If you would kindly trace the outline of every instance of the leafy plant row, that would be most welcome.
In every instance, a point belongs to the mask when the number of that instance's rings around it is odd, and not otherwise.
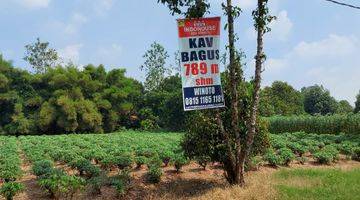
[[[15,137],[0,137],[0,179],[4,182],[1,186],[0,190],[0,194],[8,200],[10,200],[25,187],[21,184],[16,182],[18,178],[20,178],[22,174],[21,165],[21,159],[20,159],[17,145],[17,141]]]
[[[145,164],[148,166],[148,181],[154,183],[159,182],[162,174],[161,165],[167,166],[172,161],[178,172],[188,161],[179,150],[180,134],[168,133],[160,133],[154,134],[150,133],[130,132],[116,134],[102,135],[95,134],[91,135],[75,135],[49,136],[24,136],[20,137],[22,148],[28,160],[33,163],[33,172],[38,178],[39,185],[46,189],[51,196],[56,199],[61,197],[72,198],[75,192],[82,189],[86,186],[90,187],[93,192],[99,194],[102,186],[106,185],[115,187],[119,194],[124,194],[130,181],[129,171],[134,168],[139,168]],[[77,174],[73,175],[69,175],[60,169],[54,168],[54,162],[62,163],[76,170]],[[120,173],[114,177],[108,177],[107,172],[116,169]]]
[[[346,115],[342,115],[320,116],[278,116],[266,118],[269,122],[269,131],[272,133],[282,133],[297,132],[301,131],[309,133],[326,134],[336,134],[340,133],[353,134],[360,134],[360,114],[350,114]]]
[[[317,162],[321,164],[330,164],[340,159],[340,154],[345,155],[347,159],[352,159],[360,162],[360,137],[347,135],[343,134],[337,135],[321,134],[323,135],[315,134],[310,134],[303,132],[298,132],[296,133],[290,133],[271,135],[271,145],[273,147],[269,149],[264,156],[264,160],[273,166],[284,165],[288,165],[295,159],[302,164],[308,161],[308,159],[313,158]]]

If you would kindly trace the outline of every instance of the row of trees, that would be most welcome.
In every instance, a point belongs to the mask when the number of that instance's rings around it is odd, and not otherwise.
[[[115,69],[107,72],[104,66],[87,65],[80,71],[75,65],[69,64],[64,66],[56,65],[56,60],[50,60],[57,57],[55,50],[49,48],[47,44],[38,40],[35,44],[27,45],[27,59],[34,66],[36,74],[13,67],[11,63],[0,56],[0,115],[0,131],[9,134],[17,135],[26,134],[41,134],[99,132],[111,132],[122,128],[163,129],[181,131],[186,129],[186,121],[191,118],[194,113],[185,113],[182,108],[181,79],[179,74],[171,75],[172,69],[166,63],[168,53],[163,46],[157,43],[153,43],[150,48],[144,55],[144,64],[139,68],[146,72],[146,80],[143,84],[136,80],[125,76],[125,69]],[[339,113],[360,112],[360,94],[358,95],[355,109],[345,100],[337,102],[326,89],[317,85],[304,88],[299,92],[285,82],[275,81],[272,85],[261,90],[260,115],[265,116],[280,115],[285,116],[289,115],[318,114],[322,115]],[[54,55],[44,58],[36,54],[49,55],[48,50]],[[223,74],[225,87],[226,85],[227,71]]]
[[[261,91],[260,114],[267,117],[275,115],[289,116],[290,115],[305,115],[303,114],[318,115],[345,114],[353,112],[355,113],[359,112],[360,106],[360,92],[356,99],[355,108],[346,100],[337,101],[334,97],[331,96],[329,91],[322,86],[318,85],[304,87],[299,91],[295,89],[290,85],[285,82],[276,81],[270,86],[266,87]]]

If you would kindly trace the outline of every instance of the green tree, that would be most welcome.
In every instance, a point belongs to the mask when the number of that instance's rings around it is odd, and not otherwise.
[[[151,46],[149,50],[147,50],[143,57],[145,60],[144,64],[139,68],[144,71],[145,71],[146,74],[145,89],[149,90],[149,91],[158,89],[159,86],[166,76],[170,74],[170,69],[165,66],[166,64],[166,60],[169,56],[167,52],[163,46],[158,43],[154,42]]]
[[[31,132],[32,126],[33,123],[28,119],[24,116],[22,104],[15,104],[14,110],[14,114],[11,117],[11,122],[5,126],[5,129],[9,134],[18,136],[21,135],[29,134]]]
[[[269,87],[265,87],[261,92],[260,113],[262,116],[281,115],[296,115],[303,114],[304,112],[303,98],[301,92],[295,90],[292,86],[285,82],[276,81]]]
[[[58,55],[55,49],[49,48],[49,43],[47,42],[41,42],[39,38],[37,38],[36,42],[33,44],[29,44],[25,46],[26,50],[24,60],[28,62],[34,69],[37,73],[42,73],[46,72],[49,68],[54,66],[58,60]]]
[[[334,114],[337,110],[337,102],[334,97],[331,96],[329,91],[324,88],[323,86],[316,85],[308,87],[304,87],[301,91],[304,97],[304,108],[305,112],[306,112],[313,115],[318,114],[324,115],[329,114]]]
[[[339,101],[336,113],[342,114],[346,114],[350,113],[354,111],[354,109],[350,104],[349,102],[345,100],[340,100],[342,101]]]
[[[222,111],[218,110],[214,112],[211,111],[195,112],[199,114],[204,113],[204,115],[198,116],[197,120],[205,123],[192,123],[193,126],[198,126],[217,127],[212,130],[221,136],[220,144],[215,145],[223,147],[225,151],[221,151],[222,155],[218,157],[218,161],[222,162],[226,177],[229,183],[234,184],[239,184],[243,186],[245,182],[244,175],[245,162],[250,155],[254,140],[259,132],[258,109],[262,67],[265,57],[263,50],[263,35],[270,30],[266,25],[272,21],[273,17],[268,15],[267,0],[258,0],[258,7],[253,13],[255,23],[255,27],[258,32],[258,42],[256,60],[256,68],[254,80],[249,83],[245,82],[242,70],[242,61],[243,53],[236,51],[235,44],[236,38],[234,30],[234,20],[240,15],[241,9],[232,5],[232,0],[228,0],[222,4],[227,18],[227,22],[226,27],[228,31],[229,43],[226,48],[229,50],[229,64],[226,73],[224,73],[225,101],[229,102],[229,109]],[[199,17],[203,17],[209,7],[205,7],[205,11],[200,9],[195,12],[182,12],[178,5],[186,10],[188,1],[164,1],[173,13],[182,14],[188,18]],[[204,0],[199,0],[195,1],[191,1],[196,8],[208,3]],[[190,129],[190,134],[198,134],[197,130],[205,130],[199,127],[194,129]],[[187,142],[185,137],[185,143]]]
[[[187,18],[198,18],[202,17],[207,13],[209,8],[210,8],[210,3],[206,0],[158,0],[158,2],[167,5],[172,15],[177,14],[183,15]]]
[[[356,99],[354,113],[359,113],[360,111],[360,91],[359,93],[356,97]]]

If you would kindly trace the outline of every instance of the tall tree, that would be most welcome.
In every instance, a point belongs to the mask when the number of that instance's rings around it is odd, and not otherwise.
[[[151,47],[144,55],[145,60],[144,64],[139,68],[147,73],[146,74],[145,88],[150,91],[158,89],[160,85],[167,75],[170,75],[171,70],[165,66],[166,64],[166,60],[169,56],[167,52],[163,46],[158,43],[154,42],[151,46]]]
[[[55,49],[51,48],[49,48],[49,43],[47,42],[41,42],[39,38],[37,38],[36,42],[33,44],[29,44],[25,46],[26,50],[24,60],[28,62],[34,69],[37,73],[42,73],[46,72],[49,68],[54,66],[58,60],[59,58],[57,53]]]
[[[355,106],[354,113],[359,113],[360,111],[360,90],[359,93],[356,98]]]
[[[263,64],[267,56],[264,54],[264,50],[263,36],[268,32],[272,30],[267,25],[276,18],[273,16],[269,15],[269,10],[267,5],[269,0],[258,0],[257,9],[253,11],[254,26],[257,31],[257,52],[255,58],[255,69],[254,88],[252,96],[252,101],[250,109],[250,118],[246,121],[247,127],[247,133],[246,142],[240,156],[241,168],[240,170],[242,171],[240,179],[240,185],[244,185],[245,183],[243,175],[244,168],[245,166],[245,162],[250,153],[251,148],[254,141],[255,136],[256,132],[258,116],[258,110],[260,99],[261,75],[263,68]]]
[[[262,116],[281,115],[296,115],[304,113],[303,98],[301,92],[295,90],[292,86],[285,82],[279,81],[274,81],[271,86],[265,88],[261,91],[261,95],[260,107],[259,111]]]
[[[334,114],[337,110],[337,102],[334,97],[331,96],[329,91],[324,88],[323,86],[315,85],[314,86],[306,87],[302,88],[302,92],[304,97],[304,106],[305,112],[306,112],[313,115],[318,114],[324,115],[329,114]]]
[[[258,9],[254,11],[255,27],[258,32],[258,45],[256,59],[256,64],[255,77],[251,84],[246,83],[243,77],[241,66],[242,53],[236,51],[235,44],[236,37],[234,30],[234,19],[240,15],[241,11],[239,7],[233,6],[231,0],[227,0],[223,5],[227,19],[227,26],[229,44],[227,46],[229,53],[229,65],[225,77],[226,98],[230,101],[229,109],[221,110],[217,110],[216,115],[216,119],[211,118],[211,113],[208,117],[205,112],[199,116],[208,118],[203,120],[205,124],[210,123],[208,127],[214,127],[213,121],[216,121],[216,130],[207,130],[220,132],[224,141],[226,149],[225,156],[219,158],[223,164],[226,178],[230,184],[239,184],[243,186],[245,184],[244,175],[244,168],[245,162],[249,156],[256,132],[259,132],[258,121],[258,109],[262,67],[265,57],[263,51],[263,35],[270,30],[267,26],[274,17],[268,15],[267,0],[259,0]],[[189,1],[184,0],[172,1],[163,1],[168,4],[168,7],[176,13],[182,13],[170,6],[175,5],[180,6],[185,5]],[[193,17],[201,17],[206,13],[200,10],[198,15],[193,15]],[[226,120],[222,120],[231,115],[231,121],[229,124]],[[191,129],[196,132],[203,124],[198,123],[198,128]],[[206,1],[191,1],[199,4],[206,3]],[[188,17],[192,17],[187,14],[183,14]],[[193,145],[184,145],[189,147]],[[206,139],[211,140],[212,137]],[[246,95],[250,93],[253,95]]]

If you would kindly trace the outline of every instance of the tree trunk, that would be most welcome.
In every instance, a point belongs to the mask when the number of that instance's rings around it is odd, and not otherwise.
[[[255,68],[255,74],[254,85],[253,98],[251,108],[249,121],[247,124],[247,128],[248,130],[244,148],[242,152],[240,157],[241,161],[241,168],[243,172],[245,164],[246,158],[249,156],[256,132],[256,128],[260,95],[261,80],[262,66],[264,57],[263,48],[263,38],[265,25],[261,24],[257,24],[257,53],[255,57],[256,61]],[[258,6],[259,16],[262,16],[264,13],[264,7],[263,0],[258,0]]]
[[[242,175],[241,164],[239,157],[241,152],[241,142],[239,126],[239,112],[238,108],[239,104],[239,96],[238,92],[239,80],[237,72],[238,72],[237,67],[240,66],[236,64],[235,45],[234,22],[234,15],[233,8],[231,0],[227,0],[227,14],[228,20],[227,18],[228,23],[229,55],[230,63],[229,68],[230,74],[231,100],[231,113],[232,117],[231,121],[232,131],[235,136],[235,142],[236,146],[235,153],[235,159],[233,165],[234,169],[233,176],[232,180],[233,184],[241,184],[242,180],[241,179]]]

